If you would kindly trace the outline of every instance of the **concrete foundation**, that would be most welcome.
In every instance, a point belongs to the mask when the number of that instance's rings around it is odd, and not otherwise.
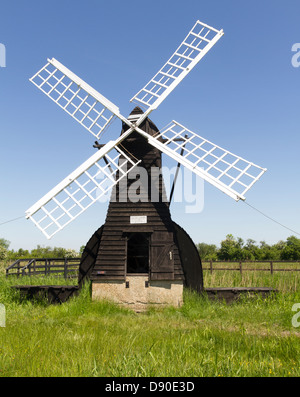
[[[92,284],[92,300],[103,299],[110,300],[116,303],[123,305],[136,311],[141,311],[145,310],[151,306],[159,307],[170,306],[180,307],[183,302],[183,281],[165,280],[149,281],[148,275],[131,275],[126,277],[126,281],[118,280],[106,280],[94,282]]]

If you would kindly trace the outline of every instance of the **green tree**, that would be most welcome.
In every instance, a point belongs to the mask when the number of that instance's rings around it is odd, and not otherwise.
[[[16,253],[18,257],[19,258],[23,257],[24,258],[29,258],[30,256],[30,254],[28,250],[23,250],[25,249],[20,248]]]
[[[81,256],[76,252],[76,251],[72,249],[68,249],[61,247],[56,247],[52,248],[48,246],[49,247],[42,247],[39,245],[34,249],[31,252],[30,256],[34,258],[73,258]]]
[[[76,258],[80,257],[80,255],[76,250],[72,249],[66,249],[65,252],[65,257],[68,258]]]
[[[9,241],[3,238],[0,238],[0,260],[4,260],[8,258],[8,254],[9,254],[8,250],[10,243]]]
[[[280,256],[281,260],[299,260],[300,258],[300,239],[299,239],[294,236],[291,236],[287,238],[286,244],[281,251]]]
[[[221,246],[217,253],[217,256],[219,260],[227,260],[225,261],[239,260],[243,259],[243,249],[240,245],[244,242],[243,241],[240,237],[237,241],[235,238],[232,234],[227,234],[226,239],[221,242]]]
[[[79,255],[81,256],[85,248],[85,245],[82,245],[79,250]]]
[[[245,259],[251,260],[255,260],[260,259],[260,252],[259,248],[256,244],[256,241],[252,239],[247,239],[244,249],[244,256],[246,257]]]
[[[3,238],[0,238],[0,246],[3,247],[8,250],[10,243],[11,242]]]
[[[280,246],[279,248],[276,244],[274,245],[270,245],[268,244],[264,241],[260,241],[259,254],[259,258],[257,259],[264,260],[279,260],[280,258]]]
[[[66,256],[66,251],[68,251],[64,248],[60,247],[54,247],[52,251],[51,256],[54,258],[65,258]]]
[[[8,258],[8,250],[4,247],[0,245],[0,260],[4,260]]]
[[[200,243],[196,245],[201,259],[204,260],[216,260],[217,258],[217,249],[216,245],[212,244]]]
[[[47,246],[48,247],[43,247],[39,245],[37,245],[37,246],[35,249],[31,250],[31,256],[34,258],[51,258],[51,257],[53,253],[51,247]]]

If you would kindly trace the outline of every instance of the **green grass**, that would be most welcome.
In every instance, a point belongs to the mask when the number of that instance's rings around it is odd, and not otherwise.
[[[282,284],[285,288],[283,292],[271,296],[264,300],[259,297],[247,299],[228,305],[222,302],[212,302],[187,290],[184,291],[184,305],[180,308],[150,309],[147,313],[138,314],[108,302],[96,302],[90,300],[90,285],[85,285],[80,295],[61,305],[49,305],[45,302],[32,302],[20,299],[18,292],[11,289],[13,280],[0,276],[0,303],[4,304],[6,309],[6,327],[0,328],[0,376],[12,377],[17,376],[27,377],[46,376],[140,376],[144,377],[153,376],[195,377],[208,376],[263,376],[300,376],[300,328],[294,328],[291,321],[294,314],[291,309],[294,303],[300,302],[300,293],[294,286],[296,281],[290,273]],[[206,286],[218,286],[219,282],[230,284],[230,276],[205,273]],[[232,283],[242,282],[238,272],[223,272],[235,277]],[[277,286],[282,281],[272,279]]]
[[[299,290],[300,276],[300,272],[288,272],[278,271],[271,274],[267,271],[245,271],[241,274],[236,270],[214,270],[211,274],[209,270],[204,270],[204,283],[205,287],[268,287],[276,289],[283,293],[292,293]]]
[[[18,277],[14,275],[9,275],[11,276],[7,277],[6,283],[9,285],[78,285],[78,281],[77,277],[71,278],[66,278],[66,279],[62,276],[23,276],[25,277],[20,276]]]

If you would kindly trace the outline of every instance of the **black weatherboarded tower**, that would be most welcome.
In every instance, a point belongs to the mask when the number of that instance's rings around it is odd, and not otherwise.
[[[186,232],[171,219],[169,203],[166,199],[163,177],[160,171],[162,166],[161,152],[148,143],[142,135],[134,131],[121,144],[124,151],[130,156],[141,161],[135,174],[119,182],[113,189],[107,213],[105,224],[97,230],[87,244],[83,253],[80,268],[80,278],[89,277],[93,282],[93,291],[103,297],[116,299],[116,286],[121,290],[134,288],[136,279],[140,279],[137,288],[149,288],[156,283],[156,291],[160,288],[164,288],[171,293],[171,285],[187,286],[201,292],[203,288],[201,261],[196,247]],[[158,129],[150,119],[146,117],[140,128],[152,136],[158,133]],[[160,302],[159,294],[146,303],[150,303],[154,299],[156,303],[167,303],[169,299],[181,302],[182,288],[180,288],[180,297],[176,291],[176,297],[166,298],[165,292],[160,295],[168,300]],[[136,107],[129,116],[129,120],[138,119],[142,112],[140,108]],[[127,125],[123,124],[121,135],[128,129]],[[133,295],[140,299],[140,291],[134,291]],[[147,174],[146,182],[141,176],[141,171]],[[120,157],[119,163],[125,160]],[[123,300],[121,293],[118,299]],[[128,290],[123,292],[129,294]]]

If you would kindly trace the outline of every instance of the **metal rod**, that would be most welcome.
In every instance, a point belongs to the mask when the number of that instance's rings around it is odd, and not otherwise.
[[[176,182],[178,175],[181,164],[178,161],[177,166],[177,167],[173,182],[172,189],[171,189],[169,202],[171,203],[175,187]],[[184,150],[186,141],[182,146],[180,154],[182,157]],[[188,135],[185,135],[185,139],[189,138],[188,137]]]

